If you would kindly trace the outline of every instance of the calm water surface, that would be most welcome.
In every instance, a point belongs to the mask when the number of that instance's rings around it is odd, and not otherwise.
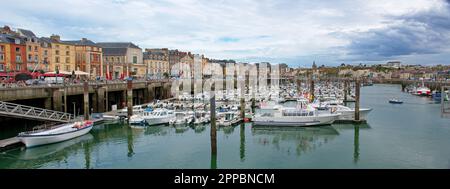
[[[219,128],[217,134],[217,158],[211,158],[209,126],[189,127],[180,127],[160,126],[135,129],[119,124],[105,124],[97,126],[87,135],[65,142],[28,149],[18,148],[0,153],[0,168],[212,168],[354,168],[450,168],[450,119],[441,119],[440,114],[440,105],[431,103],[429,98],[418,97],[401,92],[400,85],[377,85],[362,88],[361,106],[374,108],[368,118],[368,123],[357,127],[351,124],[335,124],[330,126],[303,128],[269,128],[253,127],[249,124],[226,128]],[[388,99],[393,97],[403,99],[405,103],[400,106],[387,103]]]

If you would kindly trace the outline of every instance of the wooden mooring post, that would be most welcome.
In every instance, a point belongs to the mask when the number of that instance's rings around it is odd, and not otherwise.
[[[130,118],[133,114],[133,96],[132,92],[133,94],[132,85],[132,80],[128,80],[127,83],[127,111],[128,123]]]
[[[85,120],[89,120],[90,118],[89,100],[89,87],[88,82],[86,79],[84,82],[83,89],[84,99],[83,97],[84,103],[84,118]]]
[[[217,154],[217,141],[216,136],[217,138],[216,123],[216,113],[215,96],[215,92],[213,88],[212,91],[210,95],[210,108],[211,126],[210,130],[211,146],[211,154],[212,156],[216,156]],[[214,87],[215,86],[211,87],[214,88]]]
[[[355,85],[355,109],[354,122],[357,123],[361,123],[360,116],[360,110],[359,112],[360,108],[360,79],[358,78],[356,78]]]

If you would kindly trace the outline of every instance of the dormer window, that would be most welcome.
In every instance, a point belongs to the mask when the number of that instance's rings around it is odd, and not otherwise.
[[[20,44],[20,39],[15,39],[15,44]]]

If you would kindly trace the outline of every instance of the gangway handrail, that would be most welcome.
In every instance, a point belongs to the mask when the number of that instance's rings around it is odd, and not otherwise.
[[[74,117],[72,114],[68,113],[51,110],[35,107],[17,104],[8,102],[0,101],[0,115],[2,115],[14,117],[19,117],[29,119],[33,119],[49,121],[64,122],[71,122]]]

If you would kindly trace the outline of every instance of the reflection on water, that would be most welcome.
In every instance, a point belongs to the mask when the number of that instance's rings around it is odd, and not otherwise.
[[[274,147],[279,151],[285,150],[286,153],[291,154],[289,145],[295,145],[296,154],[299,156],[304,153],[311,151],[327,143],[335,138],[339,133],[334,128],[330,126],[314,127],[268,127],[254,126],[252,129],[252,133],[258,144],[265,146]]]
[[[358,162],[359,158],[359,125],[355,125],[357,126],[354,126],[354,163],[356,164]]]
[[[48,162],[67,163],[67,157],[71,155],[72,152],[82,148],[86,149],[86,146],[93,141],[93,135],[89,133],[78,138],[58,143],[35,147],[31,148],[27,148],[23,147],[21,148],[11,150],[6,153],[2,154],[0,163],[0,167],[9,168],[38,168],[47,163]],[[89,153],[85,153],[88,158],[86,160],[90,159]]]
[[[128,157],[132,157],[134,153],[133,147],[134,148],[133,140],[133,136],[132,129],[131,127],[127,127],[127,141],[128,151],[127,155]]]
[[[242,163],[245,159],[245,125],[243,122],[240,126],[240,159]]]

